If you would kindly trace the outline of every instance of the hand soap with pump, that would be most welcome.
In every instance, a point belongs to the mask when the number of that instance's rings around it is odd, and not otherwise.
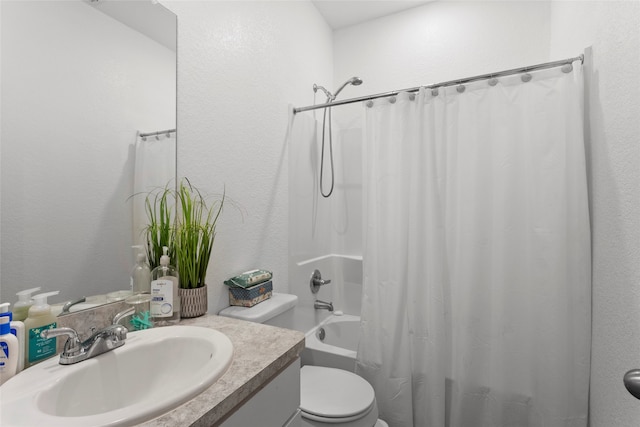
[[[56,317],[52,314],[50,305],[47,304],[47,297],[58,294],[60,291],[53,291],[32,296],[34,303],[29,309],[27,319],[24,320],[26,338],[25,343],[25,367],[29,367],[46,359],[56,355],[56,347],[57,341],[55,337],[45,339],[40,336],[41,332],[47,329],[53,329],[57,327]]]
[[[25,330],[24,323],[20,321],[13,320],[13,314],[9,309],[10,303],[2,303],[0,306],[0,317],[7,317],[10,322],[10,333],[17,337],[18,347],[16,351],[17,359],[18,359],[16,373],[21,372],[24,368],[25,340]]]
[[[42,289],[39,287],[25,290],[15,293],[18,297],[18,301],[14,304],[13,311],[13,316],[14,320],[19,321],[24,321],[27,317],[29,308],[33,305],[33,301],[31,295],[36,292]]]
[[[170,260],[167,254],[169,247],[163,246],[163,254],[160,259],[160,265],[152,270],[151,277],[151,298],[150,309],[152,321],[155,326],[164,326],[176,324],[180,321],[180,312],[179,279],[177,269],[170,264]]]
[[[131,246],[138,250],[136,258],[136,264],[133,269],[131,275],[131,285],[133,294],[145,293],[146,294],[150,293],[151,273],[150,267],[146,260],[146,256],[142,249],[141,245]]]
[[[18,343],[17,339],[10,331],[10,321],[8,316],[2,316],[0,319],[0,384],[2,384],[16,374],[18,358]]]

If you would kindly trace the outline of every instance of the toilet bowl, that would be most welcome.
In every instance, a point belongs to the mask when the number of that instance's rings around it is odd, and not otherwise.
[[[378,419],[378,410],[374,391],[371,385],[361,377],[351,372],[335,368],[305,365],[300,370],[301,386],[300,410],[302,418],[301,425],[305,427],[381,427],[388,427],[387,423]],[[251,308],[232,306],[222,310],[218,315],[249,321],[267,324],[275,326],[292,328],[293,322],[293,308],[297,302],[297,296],[288,294],[274,293],[271,298],[258,304]]]
[[[387,427],[385,422],[378,420],[378,410],[373,388],[367,381],[355,374],[341,369],[306,365],[301,368],[301,398],[300,407],[303,426],[326,427],[330,424],[342,427]]]

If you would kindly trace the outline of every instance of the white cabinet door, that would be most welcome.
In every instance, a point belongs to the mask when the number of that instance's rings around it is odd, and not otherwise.
[[[286,425],[299,427],[299,421],[295,423],[295,416],[300,403],[300,359],[298,358],[239,408],[226,420],[222,423],[220,427],[282,427]]]

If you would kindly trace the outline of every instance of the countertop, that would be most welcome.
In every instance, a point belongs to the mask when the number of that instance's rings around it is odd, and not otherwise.
[[[273,377],[297,358],[304,348],[304,336],[302,332],[213,315],[206,315],[192,319],[183,319],[179,324],[213,328],[227,335],[233,343],[234,351],[232,363],[222,377],[206,390],[192,400],[161,416],[139,425],[147,427],[204,426],[209,427],[223,421],[236,407],[261,388]]]

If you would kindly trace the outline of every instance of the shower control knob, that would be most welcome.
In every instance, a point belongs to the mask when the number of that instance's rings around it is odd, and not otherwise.
[[[628,391],[635,397],[640,400],[640,369],[635,369],[629,371],[625,374],[623,382]]]
[[[317,269],[315,269],[312,274],[310,280],[310,288],[312,293],[315,294],[319,291],[320,286],[325,285],[331,283],[331,280],[323,280],[320,271]]]

